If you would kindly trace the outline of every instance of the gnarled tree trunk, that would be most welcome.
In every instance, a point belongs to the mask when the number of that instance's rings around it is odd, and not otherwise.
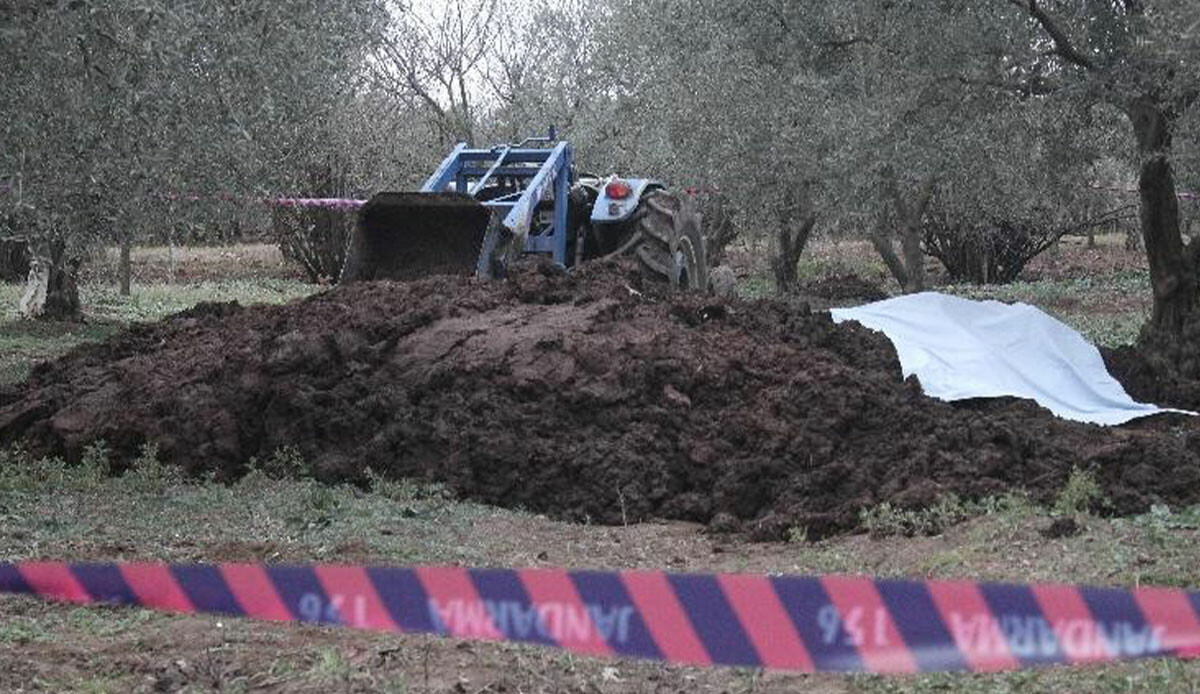
[[[804,184],[799,191],[791,187],[785,191],[783,205],[779,212],[776,249],[773,259],[773,270],[776,293],[785,294],[796,285],[799,260],[815,226],[817,219],[817,215],[812,206],[808,185]]]
[[[1179,223],[1179,209],[1170,158],[1172,143],[1173,116],[1154,97],[1144,96],[1132,101],[1127,110],[1138,142],[1140,161],[1139,185],[1141,230],[1149,265],[1153,296],[1153,311],[1149,329],[1181,335],[1186,326],[1200,317],[1197,310],[1199,303],[1196,271],[1189,251],[1185,249]]]
[[[26,317],[53,320],[76,320],[81,315],[77,279],[81,261],[69,253],[65,239],[54,239],[41,245],[40,251],[33,260],[23,296],[20,302],[20,313]]]
[[[901,256],[896,255],[887,227],[886,216],[882,216],[871,237],[873,245],[905,293],[919,292],[925,290],[924,252],[922,247],[923,229],[922,221],[936,186],[936,176],[931,174],[923,180],[916,198],[911,206],[906,202],[893,173],[889,170],[884,172],[885,193],[892,203],[899,226]]]
[[[14,238],[0,238],[0,281],[9,282],[19,281],[26,276],[29,270],[30,256],[28,246],[25,240]]]
[[[131,250],[132,240],[126,231],[122,236],[120,244],[119,257],[119,266],[118,270],[119,278],[119,291],[121,296],[129,296],[131,293]]]
[[[889,226],[887,220],[886,215],[881,213],[878,218],[870,237],[873,246],[902,290],[909,285],[908,273],[904,263],[896,253],[891,239]]]
[[[810,214],[799,220],[780,221],[777,237],[777,249],[774,265],[774,275],[776,292],[782,294],[796,286],[798,262],[808,241],[817,220],[816,214]]]
[[[700,197],[700,209],[703,222],[707,259],[709,267],[716,267],[726,263],[726,249],[738,236],[739,230],[734,221],[733,208],[726,197],[721,192],[705,192]]]

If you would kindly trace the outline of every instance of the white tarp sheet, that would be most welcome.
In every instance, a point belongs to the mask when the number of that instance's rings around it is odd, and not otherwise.
[[[926,291],[856,307],[830,310],[835,322],[853,320],[885,334],[895,346],[905,378],[915,373],[927,395],[945,400],[1008,396],[1032,399],[1062,418],[1111,426],[1160,412],[1184,412],[1134,402],[1106,369],[1099,351],[1076,331],[1034,307],[1023,303],[1007,304],[996,301],[975,301]]]

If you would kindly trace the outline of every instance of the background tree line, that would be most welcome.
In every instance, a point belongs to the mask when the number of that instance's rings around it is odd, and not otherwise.
[[[816,233],[870,239],[904,291],[923,289],[925,256],[934,255],[956,279],[1011,281],[1030,258],[1064,234],[1089,227],[1131,205],[1149,261],[1154,309],[1148,332],[1175,336],[1200,333],[1199,245],[1186,239],[1195,206],[1177,202],[1178,189],[1200,187],[1195,155],[1200,64],[1200,11],[1191,0],[849,0],[832,4],[778,0],[456,0],[414,3],[397,0],[0,0],[0,236],[26,240],[49,272],[47,311],[65,315],[77,310],[73,276],[88,250],[102,244],[121,246],[240,224],[263,226],[267,214],[255,197],[292,194],[342,196],[417,185],[456,140],[482,144],[517,139],[555,125],[590,171],[637,173],[703,189],[709,220],[769,257],[777,289],[789,291],[807,241]],[[275,220],[303,230],[325,229],[325,240],[301,233],[297,258],[344,232],[326,212]],[[1094,188],[1102,183],[1135,188],[1126,198]],[[315,280],[334,271],[318,262],[308,269]]]

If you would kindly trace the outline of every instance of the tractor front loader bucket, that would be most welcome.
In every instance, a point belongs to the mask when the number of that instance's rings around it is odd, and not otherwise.
[[[377,280],[412,280],[438,274],[470,275],[475,272],[486,232],[491,221],[492,210],[468,195],[454,192],[385,192],[374,195],[361,210],[342,273],[341,282]]]

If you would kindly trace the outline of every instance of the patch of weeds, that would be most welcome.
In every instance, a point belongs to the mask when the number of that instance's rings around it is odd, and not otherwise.
[[[988,496],[976,503],[981,515],[988,518],[989,522],[975,525],[967,531],[968,543],[987,546],[997,542],[1009,541],[1032,522],[1042,518],[1048,513],[1045,508],[1035,503],[1027,491],[1022,489],[1015,489],[1000,495]]]
[[[337,510],[342,504],[336,489],[327,485],[315,483],[310,485],[305,496],[305,503],[310,510],[325,514],[329,514]]]
[[[0,625],[0,645],[22,645],[49,642],[53,640],[46,630],[38,627],[30,620],[22,619],[16,620],[10,619]]]
[[[147,609],[131,609],[125,606],[111,605],[93,605],[71,609],[64,617],[68,628],[100,638],[109,638],[119,636],[142,627],[152,620],[162,618],[160,614]]]
[[[131,489],[138,492],[154,494],[161,494],[169,488],[184,483],[183,473],[178,467],[164,464],[158,457],[158,447],[156,443],[148,442],[142,446],[139,456],[124,473],[121,478]]]
[[[1021,490],[1011,490],[1002,495],[987,497],[977,503],[982,515],[1002,515],[1020,518],[1032,517],[1038,513],[1038,508],[1029,495],[1027,491]]]
[[[760,276],[756,275],[740,279],[737,283],[737,295],[749,299],[759,299],[772,296],[774,292],[773,281],[768,277],[764,275]]]
[[[1134,525],[1143,529],[1149,542],[1160,551],[1169,550],[1186,551],[1187,545],[1180,532],[1200,529],[1200,505],[1187,508],[1175,513],[1166,504],[1156,504],[1151,507],[1150,511],[1132,519]]]
[[[274,480],[264,472],[258,462],[257,458],[253,457],[248,461],[246,472],[237,482],[237,486],[247,491],[261,491],[269,488]]]
[[[850,691],[876,694],[891,693],[959,692],[965,694],[1002,694],[1028,692],[1041,692],[1049,694],[1064,694],[1078,692],[1125,694],[1133,692],[1195,692],[1200,681],[1200,671],[1189,660],[1161,659],[1129,663],[1120,663],[1087,668],[1043,668],[993,674],[965,674],[941,673],[902,678],[869,675],[848,677]]]
[[[132,686],[129,678],[115,678],[106,676],[77,681],[64,690],[77,694],[114,694],[118,692],[130,691]]]
[[[353,674],[353,667],[340,651],[332,648],[327,648],[319,651],[317,660],[312,669],[311,673],[314,678],[324,683],[348,682]]]
[[[277,480],[288,479],[306,479],[314,477],[314,468],[304,457],[298,448],[291,446],[284,446],[275,450],[270,457],[261,462],[252,457],[249,463],[249,471],[257,471],[269,478]]]
[[[368,467],[365,472],[370,491],[374,494],[396,502],[407,503],[419,501],[444,501],[451,500],[453,496],[449,489],[439,483],[421,483],[409,478],[400,478],[396,479],[385,476]]]
[[[303,491],[296,500],[299,504],[293,505],[293,511],[284,519],[287,523],[304,531],[319,530],[330,526],[343,505],[342,488],[330,486],[316,481],[310,481],[302,485]]]
[[[931,506],[917,509],[906,509],[892,506],[888,501],[877,506],[860,511],[860,523],[872,538],[879,538],[898,535],[909,537],[921,535],[930,536],[939,535],[953,525],[983,512],[978,504],[965,502],[952,492],[938,497],[937,501]]]
[[[95,487],[103,478],[97,477],[93,467],[84,468],[68,465],[63,459],[56,457],[34,459],[22,449],[16,448],[0,456],[0,491],[37,492],[48,489],[61,490],[86,490]]]
[[[111,473],[111,452],[106,442],[102,439],[94,442],[85,448],[80,463],[76,469],[76,479],[86,488],[94,488],[104,482]]]
[[[48,458],[34,459],[23,449],[16,447],[3,455],[0,465],[0,490],[31,492],[47,488],[65,487],[68,475],[66,462],[59,458]]]
[[[1085,470],[1074,466],[1066,483],[1056,499],[1052,509],[1053,515],[1064,516],[1074,516],[1088,513],[1099,509],[1106,503],[1104,495],[1093,470]]]
[[[380,687],[380,691],[386,694],[408,694],[411,690],[406,678],[402,672],[396,675],[400,679],[384,683]]]
[[[939,551],[928,555],[917,564],[919,575],[940,575],[962,567],[964,563],[964,557],[958,549]]]
[[[237,487],[243,491],[254,492],[263,491],[269,488],[274,481],[259,470],[255,468],[250,468],[236,483]]]
[[[12,491],[35,492],[47,489],[82,491],[91,490],[102,484],[109,474],[109,455],[106,443],[99,441],[86,448],[81,463],[73,466],[61,458],[53,457],[35,459],[22,448],[16,447],[0,454],[0,490]]]
[[[19,383],[24,381],[28,378],[32,371],[32,363],[27,360],[19,358],[0,358],[0,384]]]
[[[1200,529],[1200,505],[1195,505],[1177,512],[1172,510],[1166,504],[1154,504],[1147,513],[1138,516],[1133,519],[1135,523],[1144,527],[1159,527],[1170,530],[1184,529],[1189,530]]]
[[[860,510],[859,515],[860,523],[872,538],[880,538],[899,535],[908,536],[915,534],[915,527],[918,521],[918,511],[893,507],[890,502],[884,502],[876,506]]]
[[[1117,347],[1135,343],[1141,328],[1149,317],[1148,312],[1127,312],[1116,314],[1067,314],[1064,320],[1081,333],[1094,345],[1106,347]]]
[[[1042,688],[1034,688],[1041,674],[1036,671],[1019,671],[994,675],[969,675],[942,673],[918,676],[911,678],[900,678],[875,675],[859,675],[850,678],[851,691],[878,693],[891,693],[958,692],[966,694],[985,694],[1036,691],[1055,691]]]
[[[807,526],[793,526],[787,530],[787,540],[789,543],[800,544],[809,544],[809,530]]]

